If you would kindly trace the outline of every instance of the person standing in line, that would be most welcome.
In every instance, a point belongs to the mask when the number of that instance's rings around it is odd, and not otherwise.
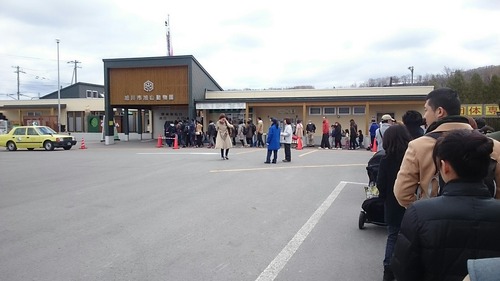
[[[246,134],[246,138],[247,146],[252,147],[254,147],[254,135],[256,131],[256,127],[253,123],[252,120],[249,120],[248,119],[246,129],[247,127]]]
[[[436,166],[431,156],[428,152],[435,146],[436,139],[430,136],[425,135],[411,141],[409,144],[395,183],[394,192],[398,201],[403,207],[407,207],[416,200],[429,198],[437,196],[439,187],[438,182],[435,177],[436,171]],[[442,133],[458,129],[462,129],[473,130],[467,118],[460,115],[461,109],[461,103],[457,92],[449,88],[440,88],[430,92],[427,96],[424,107],[424,119],[427,125],[427,132]],[[500,142],[494,141],[493,151],[490,157],[500,162]],[[497,165],[495,176],[497,187],[496,198],[500,200],[500,165]]]
[[[360,149],[363,145],[364,137],[362,130],[359,130],[358,133],[358,146]]]
[[[328,120],[326,117],[323,117],[322,126],[322,133],[321,148],[325,149],[329,149],[330,148],[329,139],[329,132],[330,128]]]
[[[236,122],[237,121],[233,121],[231,118],[227,118],[228,124],[229,122],[232,126],[233,124],[233,128],[230,128],[230,131],[229,131],[232,142],[232,146],[236,146],[236,138],[238,133],[237,130],[237,125],[236,125],[232,122]]]
[[[495,129],[488,125],[486,123],[485,119],[480,117],[476,117],[478,118],[474,118],[475,121],[477,125],[479,131],[485,134],[491,133],[495,131]]]
[[[268,131],[266,143],[267,149],[267,154],[265,164],[270,164],[270,163],[276,164],[277,159],[278,151],[279,150],[281,145],[280,142],[280,137],[281,133],[278,120],[274,118],[271,118],[271,126],[270,126]],[[271,163],[271,157],[271,156],[273,153],[273,159]]]
[[[384,144],[385,155],[381,158],[379,168],[377,179],[377,187],[379,191],[379,198],[384,200],[384,216],[387,227],[387,237],[384,260],[383,261],[384,270],[383,275],[383,281],[389,281],[394,280],[394,275],[390,266],[390,261],[396,242],[401,223],[405,210],[397,201],[394,195],[393,189],[397,174],[409,142],[411,141],[411,137],[406,127],[402,125],[394,125],[387,129],[384,134]]]
[[[195,137],[196,135],[196,147],[200,148],[203,147],[203,126],[199,120],[196,120]]]
[[[209,144],[208,148],[215,148],[215,140],[217,132],[216,130],[215,123],[211,120],[209,120],[209,123],[207,131],[208,136],[209,140]]]
[[[224,113],[220,114],[219,119],[216,124],[217,135],[216,144],[216,148],[220,149],[221,155],[222,160],[229,160],[228,156],[229,150],[232,146],[231,136],[229,131],[234,129],[233,125],[227,121]]]
[[[376,131],[376,135],[375,136],[377,143],[377,152],[383,150],[383,137],[384,133],[395,121],[390,114],[386,114],[381,117],[381,121],[380,126]]]
[[[302,140],[304,134],[304,130],[302,122],[299,118],[297,121],[297,123],[295,131],[295,135]],[[297,143],[298,145],[298,142]]]
[[[246,137],[245,135],[246,131],[246,127],[243,120],[240,120],[237,129],[237,136],[242,145],[242,147],[246,147],[247,146],[246,141]]]
[[[350,142],[349,149],[354,150],[356,149],[357,143],[357,127],[358,129],[357,125],[353,119],[351,119],[350,122]]]
[[[310,120],[306,126],[307,142],[307,146],[310,147],[314,147],[314,136],[316,128],[315,124]]]
[[[350,144],[349,129],[345,129],[345,148],[348,149],[349,149]]]
[[[443,192],[441,196],[415,202],[409,206],[404,215],[391,262],[391,267],[397,280],[402,281],[415,280],[463,280],[467,273],[467,260],[500,257],[500,244],[498,240],[500,233],[500,202],[492,197],[483,180],[488,174],[492,153],[494,149],[494,141],[476,130],[464,129],[450,130],[437,139],[433,148],[431,157],[444,182]],[[421,137],[417,140],[427,137]]]
[[[334,132],[333,130],[332,135],[334,138],[334,149],[342,149],[342,127],[339,122],[335,122],[334,125]]]
[[[291,146],[293,131],[291,124],[291,122],[289,118],[285,118],[284,121],[284,126],[285,124],[284,130],[285,131],[281,132],[281,136],[283,136],[283,140],[285,153],[285,159],[283,159],[283,162],[291,162]]]
[[[371,150],[373,146],[375,139],[376,134],[376,130],[379,129],[379,126],[374,118],[370,121],[372,122],[369,129],[370,137],[370,144],[369,148],[366,149]]]
[[[263,121],[261,117],[256,118],[258,119],[256,131],[257,133],[257,147],[264,147],[263,136],[264,128]]]
[[[195,138],[196,123],[193,118],[189,122],[189,130],[188,134],[190,141],[190,146],[192,147],[196,147],[196,136]]]
[[[425,124],[425,123],[422,116],[420,112],[413,110],[408,110],[402,117],[403,124],[405,125],[413,139],[415,139],[423,135],[424,135],[424,130],[421,126]]]
[[[335,123],[331,125],[330,124],[329,141],[331,149],[335,149]]]
[[[183,146],[181,147],[185,147],[184,132],[183,134],[185,124],[183,124],[182,120],[176,120],[177,125],[176,126],[176,132],[178,139],[178,144],[181,145]]]

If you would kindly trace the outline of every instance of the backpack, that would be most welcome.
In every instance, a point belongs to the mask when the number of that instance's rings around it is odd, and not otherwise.
[[[245,126],[243,126],[243,130],[241,131],[243,131],[243,135],[245,135],[246,136],[248,132],[248,128]]]
[[[490,157],[490,162],[488,167],[488,171],[487,175],[483,180],[493,198],[495,198],[496,194],[496,186],[497,184],[495,180],[495,175],[496,169],[498,162],[494,159]],[[438,170],[433,178],[438,181],[438,196],[442,196],[442,190],[441,188],[445,183],[440,174]],[[444,132],[431,132],[424,135],[434,138],[436,141]],[[429,188],[429,195],[432,188],[432,179]]]

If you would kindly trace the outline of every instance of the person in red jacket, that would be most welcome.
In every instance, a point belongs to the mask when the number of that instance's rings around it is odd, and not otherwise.
[[[322,133],[321,148],[326,149],[330,149],[329,137],[330,127],[328,120],[326,117],[323,117],[322,129]]]

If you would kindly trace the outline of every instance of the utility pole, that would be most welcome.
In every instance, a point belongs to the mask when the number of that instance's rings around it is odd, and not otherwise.
[[[82,68],[78,66],[79,62],[80,64],[81,62],[77,60],[73,60],[73,61],[66,62],[69,63],[74,64],[74,69],[73,74],[75,81],[75,85],[77,82],[77,68]],[[72,85],[73,83],[73,76],[72,78]]]
[[[411,71],[411,85],[413,85],[413,78],[414,66],[411,66],[407,68]]]
[[[165,22],[165,25],[167,29],[166,33],[167,47],[167,56],[172,56],[173,54],[172,48],[171,45],[170,27],[170,23],[169,16],[168,14],[167,19]]]
[[[58,100],[58,113],[57,117],[58,129],[58,133],[62,132],[61,131],[61,113],[60,94],[60,65],[59,50],[59,46],[60,40],[58,39],[56,39],[57,47],[57,65],[58,89],[58,96],[57,94]]]
[[[17,70],[13,72],[16,73],[17,73],[17,99],[20,100],[20,80],[19,73],[27,73],[25,72],[21,70],[20,71],[20,66],[11,66]]]

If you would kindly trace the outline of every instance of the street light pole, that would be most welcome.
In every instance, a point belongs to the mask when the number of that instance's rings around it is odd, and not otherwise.
[[[414,66],[411,66],[407,68],[411,71],[411,85],[413,85],[413,78]]]
[[[61,113],[60,94],[60,72],[59,53],[59,46],[60,40],[58,39],[56,39],[57,47],[57,63],[58,81],[58,117],[57,115],[58,131],[60,134],[61,130],[61,124],[60,119]]]

